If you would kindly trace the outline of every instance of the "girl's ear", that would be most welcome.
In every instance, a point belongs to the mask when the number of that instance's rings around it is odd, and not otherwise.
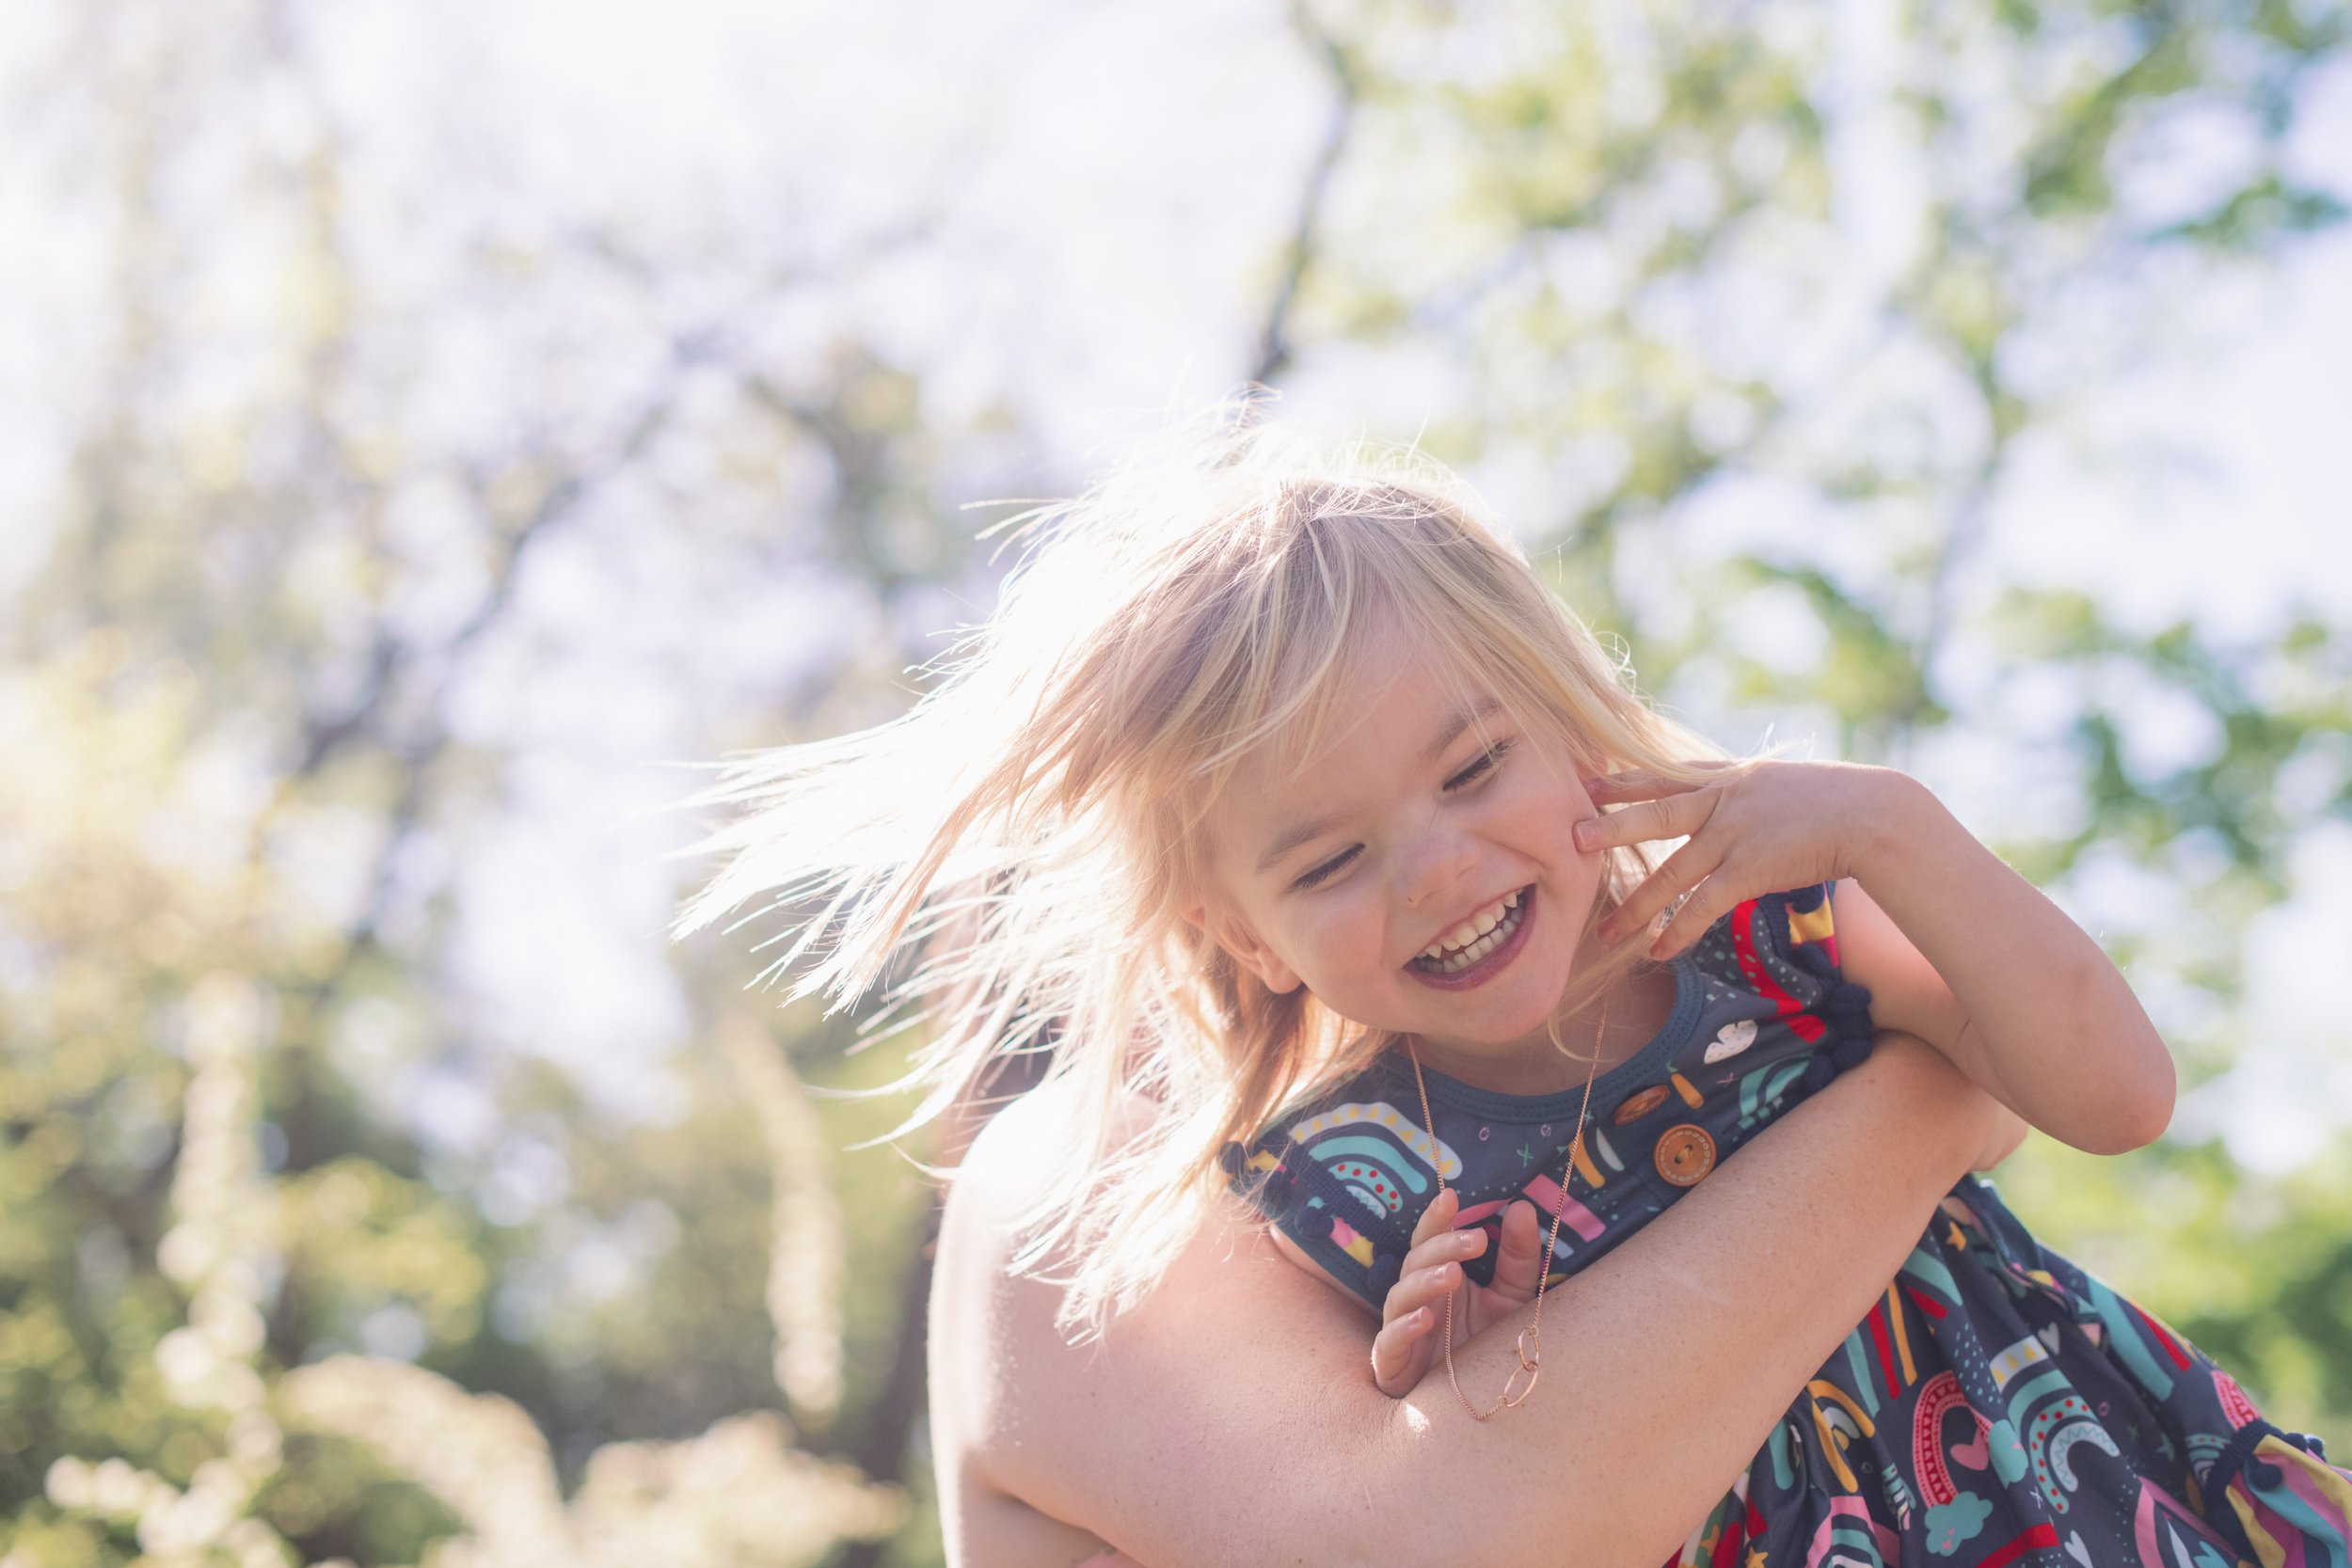
[[[1223,911],[1212,913],[1198,903],[1181,911],[1184,920],[1201,929],[1238,964],[1258,977],[1269,991],[1283,995],[1299,988],[1302,980],[1238,917]]]

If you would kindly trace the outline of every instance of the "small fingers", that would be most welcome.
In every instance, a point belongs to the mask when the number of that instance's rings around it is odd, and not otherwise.
[[[1678,848],[1631,893],[1624,903],[1602,921],[1597,931],[1602,942],[1613,944],[1636,930],[1646,929],[1658,916],[1713,872],[1722,862],[1724,852],[1718,845],[1703,837],[1691,840]]]
[[[1615,804],[1637,800],[1645,800],[1689,792],[1704,786],[1663,777],[1647,769],[1629,769],[1581,781],[1586,792],[1596,805]]]
[[[1414,1228],[1411,1239],[1412,1247],[1417,1250],[1429,1240],[1452,1234],[1454,1220],[1459,1207],[1459,1197],[1455,1190],[1450,1186],[1442,1188],[1438,1196],[1423,1211]],[[1411,1263],[1408,1254],[1407,1266]]]
[[[1741,896],[1740,889],[1724,866],[1719,865],[1687,896],[1651,943],[1649,957],[1661,962],[1671,958],[1696,942],[1717,920],[1736,908]]]
[[[1483,1227],[1475,1226],[1456,1230],[1448,1230],[1422,1241],[1410,1248],[1401,1262],[1402,1271],[1407,1273],[1415,1269],[1481,1256],[1486,1248],[1489,1238]]]
[[[1393,1322],[1413,1311],[1438,1303],[1464,1283],[1464,1275],[1458,1263],[1449,1261],[1406,1272],[1390,1291],[1382,1305],[1384,1321]]]
[[[1491,1291],[1518,1304],[1533,1300],[1542,1276],[1544,1237],[1534,1203],[1516,1201],[1505,1210],[1501,1224],[1501,1236]]]
[[[1426,1337],[1435,1323],[1435,1313],[1425,1307],[1389,1323],[1375,1337],[1371,1357],[1375,1385],[1386,1394],[1398,1398],[1410,1391],[1427,1362]]]
[[[1657,799],[1643,800],[1621,810],[1578,821],[1572,831],[1578,849],[1590,852],[1659,839],[1692,835],[1705,825],[1718,798],[1709,785]]]

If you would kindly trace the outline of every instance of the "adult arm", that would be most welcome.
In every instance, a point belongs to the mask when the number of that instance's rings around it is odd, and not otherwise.
[[[1236,1562],[1328,1564],[1582,1564],[1654,1568],[1724,1493],[1801,1387],[1867,1309],[1915,1243],[1937,1201],[1998,1130],[1998,1109],[1931,1048],[1890,1035],[1869,1059],[1765,1131],[1681,1201],[1546,1298],[1543,1385],[1526,1404],[1480,1425],[1455,1401],[1441,1363],[1402,1402],[1375,1391],[1364,1365],[1369,1330],[1359,1312],[1273,1251],[1261,1227],[1238,1218],[1205,1228],[1174,1259],[1159,1288],[1090,1346],[1070,1347],[1053,1326],[1058,1290],[1009,1273],[999,1216],[1024,1196],[1024,1144],[1055,1134],[1051,1099],[1019,1104],[980,1137],[950,1200],[934,1302],[934,1426],[950,1562],[976,1568],[1030,1560],[1003,1527],[1006,1504],[1109,1543],[1152,1568],[1206,1568]],[[1488,1403],[1515,1362],[1516,1319],[1456,1349],[1463,1388]]]

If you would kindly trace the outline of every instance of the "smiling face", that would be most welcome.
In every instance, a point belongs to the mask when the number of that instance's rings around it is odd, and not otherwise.
[[[1602,856],[1574,847],[1573,824],[1598,814],[1582,787],[1579,762],[1554,735],[1514,722],[1476,678],[1449,672],[1414,637],[1377,635],[1343,667],[1317,750],[1299,763],[1264,745],[1241,762],[1208,817],[1209,862],[1217,890],[1200,913],[1212,937],[1277,992],[1304,983],[1324,1005],[1356,1023],[1418,1037],[1427,1059],[1451,1070],[1524,1063],[1562,1003],[1604,874]]]

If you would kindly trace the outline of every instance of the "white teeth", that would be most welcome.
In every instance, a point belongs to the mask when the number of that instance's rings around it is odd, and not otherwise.
[[[1482,959],[1506,940],[1517,924],[1509,918],[1518,909],[1524,890],[1516,890],[1448,930],[1419,956],[1419,959],[1443,973],[1454,973]]]

